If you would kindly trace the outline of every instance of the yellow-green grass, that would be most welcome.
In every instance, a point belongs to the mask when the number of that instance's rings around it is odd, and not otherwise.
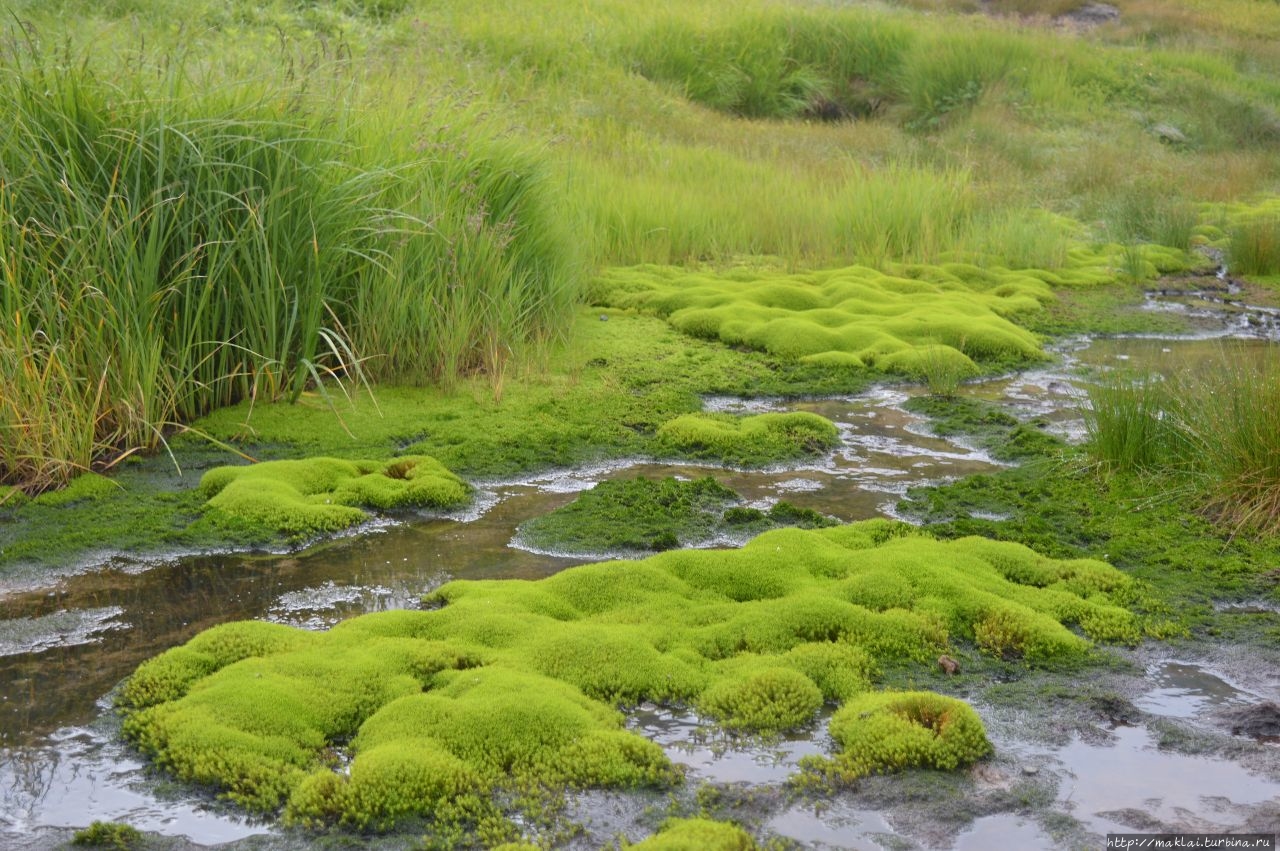
[[[1100,561],[1048,559],[1018,545],[971,538],[942,543],[903,524],[872,521],[818,531],[782,530],[763,534],[739,551],[672,551],[640,562],[607,562],[570,569],[542,581],[454,581],[429,596],[430,609],[364,614],[321,634],[254,621],[219,626],[141,665],[120,692],[127,736],[177,777],[210,785],[244,806],[309,824],[338,822],[363,829],[423,815],[461,795],[487,796],[505,784],[529,781],[572,786],[623,787],[676,782],[679,775],[656,745],[627,730],[614,706],[650,702],[691,705],[728,727],[759,732],[808,726],[824,702],[872,701],[894,733],[910,741],[906,757],[858,738],[850,709],[832,724],[849,770],[896,770],[913,764],[952,769],[987,752],[980,724],[953,703],[934,696],[865,697],[883,666],[931,665],[938,654],[962,646],[1032,665],[1076,664],[1088,656],[1091,640],[1135,642],[1145,633],[1144,621],[1123,606],[1140,592],[1130,578]],[[354,757],[347,774],[325,763],[330,747],[349,740]],[[941,733],[936,746],[919,742]]]

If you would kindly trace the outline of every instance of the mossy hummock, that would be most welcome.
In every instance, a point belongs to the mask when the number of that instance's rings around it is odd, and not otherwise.
[[[1135,642],[1143,633],[1143,622],[1115,602],[1132,595],[1131,580],[1103,562],[1049,560],[1021,546],[975,538],[942,543],[902,523],[871,521],[821,530],[786,529],[765,533],[738,551],[673,551],[635,562],[606,562],[573,568],[539,581],[454,581],[429,596],[432,609],[375,613],[353,618],[322,634],[252,621],[216,627],[140,666],[121,692],[125,735],[182,779],[208,784],[253,810],[278,811],[296,823],[383,827],[410,816],[430,817],[435,808],[460,796],[487,797],[510,782],[605,788],[670,784],[681,776],[657,745],[627,730],[615,706],[647,701],[696,707],[725,726],[756,732],[806,727],[824,702],[861,701],[882,668],[927,664],[958,642],[1034,665],[1082,659],[1090,644],[1088,638]],[[879,767],[952,766],[982,754],[981,724],[964,723],[936,750],[912,743],[908,757]],[[835,736],[850,755],[869,747],[854,731]],[[350,771],[335,771],[335,749],[350,743]],[[916,717],[895,703],[883,710],[896,717]],[[960,719],[949,702],[938,712]]]
[[[247,466],[223,466],[208,471],[201,479],[200,490],[209,498],[204,511],[214,522],[233,527],[247,527],[295,538],[340,530],[367,520],[366,508],[385,510],[405,508],[456,508],[469,502],[471,488],[437,461],[429,456],[405,456],[382,462],[328,458],[273,461]]]
[[[656,432],[657,453],[663,455],[704,460],[713,460],[732,465],[751,467],[817,455],[834,448],[839,442],[838,430],[831,421],[816,414],[805,412],[775,413],[741,416],[727,414],[703,413],[682,415],[662,424]]]

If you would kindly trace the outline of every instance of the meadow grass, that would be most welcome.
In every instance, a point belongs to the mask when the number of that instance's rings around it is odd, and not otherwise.
[[[1091,387],[1085,416],[1090,438],[1088,448],[1094,459],[1113,471],[1160,474],[1178,480],[1202,494],[1202,505],[1227,528],[1254,533],[1274,534],[1280,531],[1280,372],[1271,361],[1253,362],[1225,350],[1211,362],[1198,368],[1184,367],[1169,376],[1109,377]]]
[[[40,490],[117,453],[158,446],[167,428],[241,399],[294,399],[308,386],[358,385],[372,378],[447,381],[481,367],[500,382],[509,362],[559,333],[575,300],[579,269],[572,261],[575,251],[552,210],[538,165],[517,146],[441,132],[428,153],[346,133],[336,121],[343,107],[295,106],[286,119],[277,116],[276,102],[290,93],[265,84],[189,97],[179,93],[181,70],[168,80],[173,93],[150,90],[136,77],[110,84],[88,64],[66,67],[28,56],[9,65],[0,79],[10,132],[0,147],[0,239],[4,247],[0,337],[0,479]]]
[[[335,398],[366,381],[453,384],[472,371],[488,374],[495,399],[565,331],[584,270],[637,263],[733,265],[742,261],[795,269],[963,261],[988,269],[1042,269],[1057,284],[1087,250],[1108,259],[1090,266],[1089,280],[1146,279],[1172,264],[1151,261],[1157,245],[1185,251],[1195,243],[1197,201],[1232,203],[1280,185],[1278,53],[1266,47],[1266,34],[1280,32],[1280,14],[1235,0],[1231,14],[1185,2],[1129,5],[1121,22],[1078,38],[1008,18],[884,7],[784,6],[759,0],[581,4],[525,0],[324,2],[299,6],[279,0],[176,4],[168,0],[9,2],[16,22],[2,49],[13,127],[33,129],[8,140],[0,215],[17,225],[6,236],[6,289],[0,358],[24,386],[5,386],[0,476],[38,488],[161,439],[167,426],[234,399],[289,398],[314,385]],[[1271,230],[1252,224],[1235,227],[1234,267],[1263,269]],[[55,150],[80,151],[64,192]],[[93,332],[71,337],[50,332],[49,316]],[[933,9],[971,11],[964,3],[935,2]],[[88,119],[80,125],[57,113],[63,106]]]

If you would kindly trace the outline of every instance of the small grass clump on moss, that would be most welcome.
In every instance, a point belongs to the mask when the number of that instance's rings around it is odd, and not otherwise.
[[[71,845],[110,849],[112,851],[129,851],[139,847],[142,840],[142,833],[137,829],[125,823],[95,821],[87,828],[74,832]]]
[[[364,507],[382,510],[409,508],[451,509],[465,504],[470,499],[470,488],[431,456],[406,456],[383,462],[318,458],[265,462],[249,466],[225,466],[210,470],[201,478],[200,489],[208,498],[205,511],[215,523],[249,528],[294,539],[339,530],[366,520]]]
[[[1091,645],[1068,625],[1097,640],[1132,642],[1144,635],[1145,623],[1121,605],[1134,596],[1133,581],[1103,562],[1054,561],[1018,545],[973,538],[946,543],[887,520],[819,530],[784,529],[764,533],[738,551],[669,551],[638,562],[606,562],[573,568],[539,581],[453,581],[429,595],[429,610],[382,612],[355,617],[322,634],[271,624],[229,624],[206,632],[140,666],[121,691],[125,735],[181,779],[212,785],[251,810],[283,813],[293,823],[376,829],[470,798],[488,799],[513,783],[584,787],[665,786],[680,778],[659,747],[626,729],[615,705],[646,702],[694,706],[734,730],[769,732],[806,726],[824,702],[860,700],[883,668],[927,665],[956,643],[1032,665],[1076,664]],[[949,765],[949,751],[913,750],[907,764]],[[350,742],[350,771],[334,771],[332,748]]]
[[[829,729],[841,752],[829,760],[808,758],[806,768],[815,769],[834,779],[847,782],[872,774],[894,772],[916,767],[943,770],[954,770],[990,754],[993,750],[980,719],[971,706],[960,700],[928,692],[886,692],[861,695],[847,702],[831,719]]]
[[[686,414],[662,424],[656,432],[656,449],[659,454],[703,460],[714,460],[731,465],[750,467],[821,454],[835,447],[839,438],[837,427],[824,417],[806,412],[768,413],[741,417],[728,414]]]

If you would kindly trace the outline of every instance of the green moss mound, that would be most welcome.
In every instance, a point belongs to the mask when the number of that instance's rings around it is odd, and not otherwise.
[[[725,533],[756,533],[788,524],[812,529],[834,525],[838,522],[817,512],[780,501],[768,511],[729,505],[742,499],[738,494],[710,477],[694,480],[682,480],[670,477],[656,481],[641,477],[635,479],[603,481],[562,508],[523,523],[518,531],[525,544],[538,549],[566,553],[589,554],[663,550],[705,542]]]
[[[463,505],[470,499],[470,487],[430,456],[404,456],[385,462],[318,458],[266,462],[248,466],[228,466],[211,469],[201,478],[200,489],[208,498],[205,511],[215,522],[231,526],[246,526],[293,538],[337,531],[367,519],[365,508],[385,510],[423,507],[445,509]]]
[[[830,762],[810,761],[809,766],[823,766],[841,779],[850,780],[870,774],[892,772],[914,767],[953,770],[988,755],[993,750],[977,713],[964,701],[928,692],[882,692],[862,695],[848,702],[830,721],[830,732],[842,751]]]
[[[664,823],[658,833],[636,844],[628,847],[636,851],[754,851],[759,847],[745,831],[734,825],[707,819],[671,819]]]
[[[115,851],[126,851],[141,847],[143,836],[139,830],[125,823],[95,821],[88,828],[74,832],[71,845],[76,846],[111,849]]]
[[[677,417],[661,425],[655,435],[658,454],[705,460],[714,460],[738,466],[760,466],[780,461],[816,455],[835,447],[839,439],[837,427],[823,416],[805,412],[770,413],[741,417],[728,414],[690,414]]]
[[[1100,561],[1047,559],[1021,546],[973,537],[944,543],[901,523],[871,521],[819,530],[781,529],[762,534],[738,551],[669,551],[641,561],[605,562],[574,568],[540,581],[454,581],[439,588],[427,601],[436,609],[365,614],[320,634],[272,624],[241,623],[218,626],[140,666],[121,691],[125,735],[177,777],[212,786],[253,810],[283,811],[291,822],[378,828],[470,798],[484,799],[512,783],[604,787],[669,784],[680,777],[658,746],[626,730],[616,706],[646,701],[695,706],[727,727],[772,732],[806,726],[824,701],[862,701],[882,668],[928,664],[957,643],[1028,664],[1056,664],[1084,658],[1090,640],[1133,641],[1142,636],[1145,624],[1119,604],[1134,593],[1128,577]],[[896,763],[843,727],[838,735],[850,760],[875,760],[873,768],[960,764],[979,750],[970,731],[935,748],[913,743]],[[884,704],[886,735],[901,737],[899,703]],[[349,772],[334,771],[335,749],[346,746],[352,755]],[[945,703],[947,718],[963,715]]]
[[[969,375],[979,370],[974,360],[992,364],[1030,363],[1042,358],[1038,337],[1013,322],[1018,315],[1034,313],[1053,298],[1047,282],[1034,274],[987,270],[962,264],[902,267],[889,274],[861,266],[797,275],[762,273],[744,281],[737,275],[721,277],[708,273],[673,272],[656,266],[609,270],[597,283],[593,299],[609,306],[636,308],[656,313],[681,332],[802,361],[922,376],[940,360]]]

